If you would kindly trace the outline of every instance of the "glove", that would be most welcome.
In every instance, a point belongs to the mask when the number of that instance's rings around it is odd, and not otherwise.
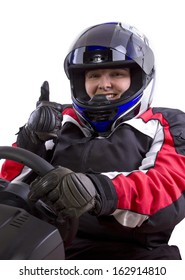
[[[80,217],[84,213],[89,211],[93,214],[99,215],[101,208],[101,199],[97,192],[96,187],[92,180],[84,174],[80,173],[75,173],[68,169],[59,166],[48,173],[43,177],[37,179],[31,183],[31,189],[28,197],[32,202],[36,202],[40,198],[60,216],[67,217],[72,217],[76,218]]]
[[[31,114],[28,121],[27,125],[30,130],[36,133],[36,134],[40,140],[46,141],[57,137],[57,133],[61,128],[62,114],[63,108],[61,104],[54,102],[50,102],[49,99],[49,84],[46,80],[41,87],[41,95],[38,102],[37,103],[37,108]]]
[[[57,132],[61,129],[62,113],[63,109],[61,104],[49,101],[49,85],[46,80],[41,87],[41,94],[39,100],[36,105],[38,107],[32,112],[26,125],[20,128],[18,133],[17,140],[17,146],[31,151],[35,152],[39,151],[43,143],[46,141],[57,137]]]

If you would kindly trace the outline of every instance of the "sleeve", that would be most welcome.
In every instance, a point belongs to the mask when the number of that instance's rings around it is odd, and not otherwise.
[[[142,117],[143,125],[151,123],[150,128],[153,128],[153,140],[150,149],[143,160],[141,165],[138,169],[131,172],[120,172],[104,173],[111,181],[116,191],[118,199],[117,208],[112,214],[119,223],[130,228],[139,227],[142,225],[146,232],[158,231],[164,230],[170,227],[172,228],[185,217],[185,134],[185,114],[178,110],[173,109],[169,110],[156,108],[148,111]]]
[[[32,176],[34,172],[28,167],[23,164],[12,160],[6,159],[2,164],[0,172],[0,178],[3,178],[4,180],[11,181],[15,180],[27,182],[25,181],[25,179],[29,181],[27,181],[28,182],[36,177],[34,176],[36,175]],[[51,157],[53,152],[52,152],[55,145],[55,144],[52,139],[48,141],[46,141],[44,145],[45,147],[46,148],[42,149],[43,153],[40,152],[39,156],[49,161]],[[17,147],[17,143],[13,143],[15,144],[12,144],[13,147]]]
[[[0,177],[6,180],[11,181],[15,178],[20,175],[23,170],[24,166],[23,164],[10,160],[4,160],[4,161],[1,167],[0,173]],[[15,147],[17,146],[15,142],[12,146]]]

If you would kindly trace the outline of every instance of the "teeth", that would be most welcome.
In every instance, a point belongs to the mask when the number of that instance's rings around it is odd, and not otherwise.
[[[116,96],[113,94],[109,94],[111,95],[106,95],[106,98],[108,99],[112,99]]]

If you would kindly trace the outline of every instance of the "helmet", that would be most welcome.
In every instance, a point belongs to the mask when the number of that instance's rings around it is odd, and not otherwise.
[[[99,134],[105,134],[121,122],[139,116],[149,108],[152,100],[154,80],[154,55],[149,45],[146,37],[134,27],[118,22],[110,22],[96,25],[89,28],[82,32],[82,33],[74,43],[64,61],[64,69],[67,76],[70,80],[73,106],[81,120],[87,126]],[[90,99],[85,89],[85,71],[93,69],[98,69],[123,68],[125,67],[130,68],[131,78],[131,84],[129,88],[119,99],[110,101],[103,95],[99,94]]]

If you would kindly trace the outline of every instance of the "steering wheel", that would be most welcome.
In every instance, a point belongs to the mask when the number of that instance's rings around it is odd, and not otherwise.
[[[0,159],[7,159],[19,162],[30,168],[40,176],[42,177],[43,176],[54,168],[51,164],[42,158],[35,154],[29,151],[22,148],[6,146],[1,146],[0,149]]]
[[[0,159],[6,159],[15,161],[21,163],[26,166],[32,169],[38,176],[43,177],[43,176],[54,168],[51,164],[39,156],[29,151],[22,148],[17,147],[5,146],[0,146]],[[75,236],[78,228],[78,219],[74,218],[63,218],[65,219],[60,219],[60,221],[57,220],[57,225],[56,225],[63,239],[65,245],[67,245],[71,243]],[[44,204],[42,201],[40,210],[42,214],[48,212],[45,210],[49,208]],[[57,219],[56,213],[55,215],[56,219]],[[6,192],[6,187],[5,190]]]

